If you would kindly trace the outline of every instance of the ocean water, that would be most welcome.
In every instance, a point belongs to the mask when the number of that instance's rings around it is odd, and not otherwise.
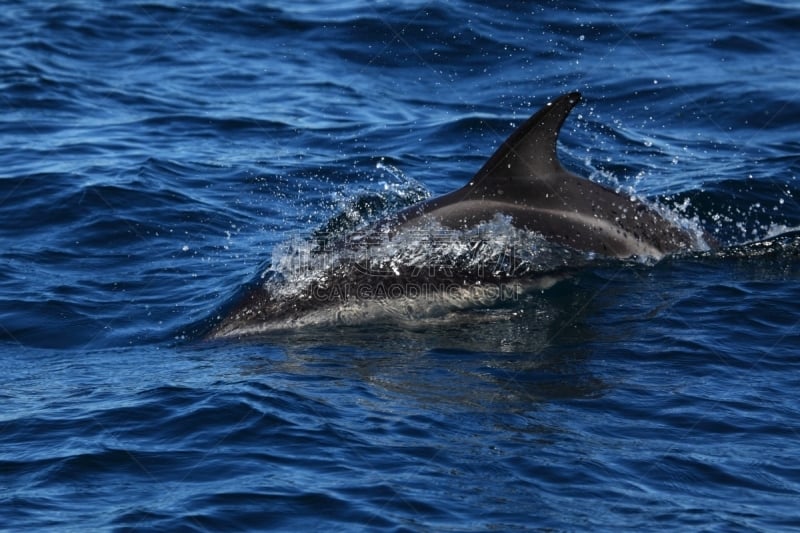
[[[800,528],[800,237],[800,139],[800,7],[791,1],[693,2],[472,2],[347,0],[339,2],[9,2],[0,16],[0,530],[94,531],[477,531],[642,529],[751,531]],[[558,148],[565,166],[591,179],[638,196],[716,237],[723,251],[667,258],[655,264],[600,263],[519,301],[457,315],[455,320],[290,331],[257,339],[206,342],[202,333],[242,288],[260,275],[285,243],[355,214],[394,209],[462,186],[519,123],[550,99],[576,89],[584,96],[562,130]]]

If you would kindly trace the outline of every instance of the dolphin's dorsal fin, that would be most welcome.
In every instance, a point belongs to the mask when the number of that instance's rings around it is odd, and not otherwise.
[[[514,131],[476,174],[467,187],[483,191],[494,188],[495,182],[506,184],[510,180],[518,186],[528,182],[543,180],[558,173],[565,172],[557,157],[556,150],[556,142],[561,127],[572,108],[578,103],[581,97],[579,91],[562,95],[545,106]]]

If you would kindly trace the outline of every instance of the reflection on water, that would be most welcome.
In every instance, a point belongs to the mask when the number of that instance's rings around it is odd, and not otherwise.
[[[527,409],[543,401],[556,398],[586,398],[602,394],[606,385],[590,373],[585,363],[590,353],[585,345],[594,335],[582,317],[594,305],[591,291],[581,290],[576,282],[568,281],[550,290],[528,295],[513,307],[468,312],[420,322],[414,328],[386,325],[300,330],[251,339],[241,347],[249,356],[241,371],[246,374],[278,374],[318,376],[322,371],[331,378],[370,384],[385,393],[400,394],[425,404],[447,404],[474,409],[495,409],[502,403],[502,410]]]

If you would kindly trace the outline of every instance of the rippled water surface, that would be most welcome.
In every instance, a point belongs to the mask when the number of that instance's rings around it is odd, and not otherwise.
[[[0,12],[0,521],[10,530],[372,530],[427,531],[638,529],[769,530],[800,527],[800,401],[800,245],[799,228],[800,9],[789,1],[701,2],[378,2],[354,0],[333,3],[13,2]],[[572,171],[644,199],[714,236],[725,251],[668,258],[654,265],[602,263],[517,300],[439,320],[283,332],[267,338],[206,342],[201,332],[290,240],[374,211],[394,209],[462,186],[511,131],[545,102],[576,89],[584,99],[568,119],[559,141],[561,160]]]

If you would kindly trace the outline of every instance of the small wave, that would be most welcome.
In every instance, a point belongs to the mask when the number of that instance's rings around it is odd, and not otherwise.
[[[358,231],[344,235],[316,233],[314,239],[294,238],[275,248],[272,257],[272,269],[283,279],[293,285],[305,279],[313,279],[335,265],[347,264],[358,265],[364,275],[399,275],[410,270],[442,269],[466,279],[476,280],[485,279],[516,278],[584,263],[594,256],[551,243],[540,234],[515,227],[508,216],[497,214],[493,219],[470,228],[460,230],[448,228],[431,219],[419,227],[394,235],[382,232]]]
[[[778,227],[772,229],[776,234],[757,240],[741,244],[726,247],[716,251],[710,251],[698,254],[703,257],[711,257],[721,259],[743,258],[750,259],[796,260],[800,255],[800,228],[783,228],[787,231],[778,232]]]

